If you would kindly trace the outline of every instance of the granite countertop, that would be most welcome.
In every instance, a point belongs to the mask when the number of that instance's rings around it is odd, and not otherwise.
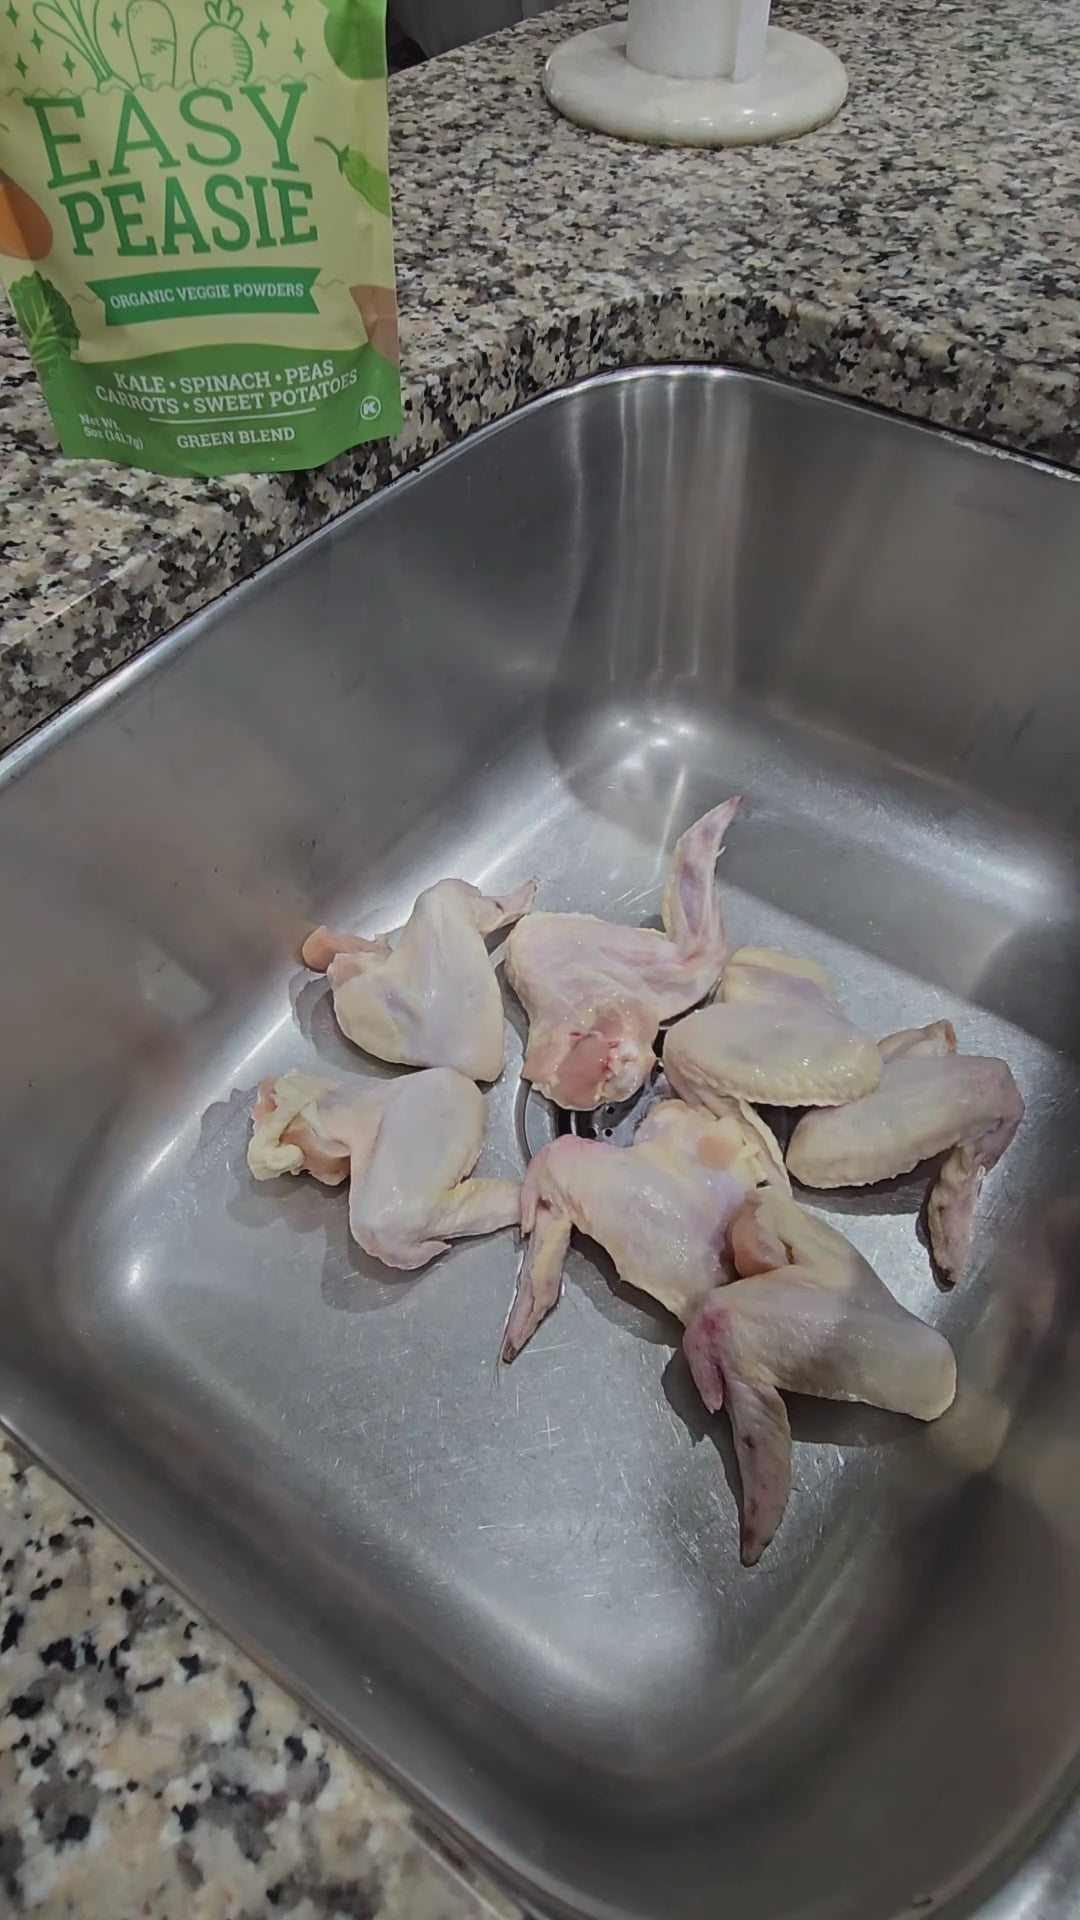
[[[82,1509],[44,1472],[0,1446],[0,1912],[95,1920],[341,1920],[512,1920],[518,1911],[417,1827],[399,1797],[307,1718],[283,1692],[200,1619],[98,1520]]]
[[[166,479],[103,465],[60,462],[41,395],[9,319],[0,340],[0,620],[0,745],[8,742],[199,605],[391,476],[523,399],[604,367],[668,359],[730,359],[802,378],[1071,462],[1080,446],[1080,162],[1075,81],[1080,25],[1073,0],[1045,0],[1035,29],[1023,0],[895,0],[778,0],[780,20],[821,30],[849,66],[850,99],[832,125],[794,144],[717,154],[632,147],[583,132],[551,114],[538,86],[543,55],[567,28],[608,18],[604,0],[588,1],[397,77],[392,84],[393,172],[406,389],[406,429],[392,449],[347,456],[312,474],[211,481]]]
[[[7,744],[226,586],[396,474],[528,397],[604,367],[667,360],[728,360],[789,375],[1080,466],[1080,146],[1075,81],[1080,25],[1073,0],[1046,0],[1033,27],[1024,0],[896,0],[779,0],[780,22],[819,30],[848,64],[851,98],[834,124],[793,145],[716,155],[633,148],[585,134],[550,114],[538,85],[543,54],[571,25],[598,23],[611,10],[588,0],[393,81],[394,176],[406,382],[406,430],[393,448],[355,453],[313,474],[218,481],[176,480],[59,458],[40,393],[6,311],[0,322],[0,741]],[[0,1644],[6,1711],[0,1717],[0,1906],[52,1915],[250,1920],[277,1912],[302,1920],[453,1920],[511,1908],[419,1832],[401,1802],[321,1732],[40,1471],[7,1456],[0,1488]]]

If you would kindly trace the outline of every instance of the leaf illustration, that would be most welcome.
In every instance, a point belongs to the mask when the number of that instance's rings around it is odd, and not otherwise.
[[[33,10],[34,20],[47,32],[63,42],[87,63],[98,87],[116,76],[97,35],[96,25],[98,6],[94,5],[89,20],[86,14],[85,0],[36,0]]]
[[[254,65],[251,45],[240,30],[243,22],[243,9],[231,0],[206,0],[204,8],[207,22],[196,36],[191,48],[191,71],[194,84],[231,86],[247,81]]]
[[[79,332],[70,306],[56,287],[38,272],[13,282],[8,289],[10,302],[38,373],[43,379],[73,354],[79,343]]]
[[[387,74],[385,23],[383,0],[331,0],[323,32],[326,46],[336,66],[349,78],[356,80],[381,78]]]

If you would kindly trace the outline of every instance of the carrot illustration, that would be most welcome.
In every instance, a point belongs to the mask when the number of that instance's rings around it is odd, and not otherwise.
[[[16,181],[0,169],[0,255],[35,261],[45,258],[52,248],[53,236],[50,222],[44,211]]]
[[[140,83],[151,89],[161,86],[171,86],[175,83],[177,50],[176,28],[169,7],[161,0],[130,0],[126,10],[127,34]]]
[[[208,20],[196,36],[191,48],[191,71],[194,84],[215,84],[227,86],[247,81],[252,70],[253,56],[249,42],[239,30],[243,21],[243,10],[231,0],[205,0],[204,11]]]
[[[359,312],[369,343],[375,351],[395,365],[399,365],[398,310],[394,288],[367,284],[350,287],[350,294]]]

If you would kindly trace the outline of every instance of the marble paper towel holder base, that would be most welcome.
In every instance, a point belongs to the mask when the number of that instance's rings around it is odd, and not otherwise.
[[[768,26],[769,0],[631,0],[629,20],[574,36],[552,52],[544,72],[544,88],[551,103],[569,120],[604,133],[645,143],[710,147],[751,144],[793,138],[823,125],[837,113],[847,94],[847,77],[841,61],[827,47],[804,35]]]

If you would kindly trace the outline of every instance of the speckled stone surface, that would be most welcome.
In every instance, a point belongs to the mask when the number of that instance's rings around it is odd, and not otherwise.
[[[0,1448],[0,1912],[90,1920],[376,1920],[510,1920],[518,1911],[418,1831],[400,1799],[310,1722],[284,1694],[199,1619],[97,1520],[74,1504],[50,1477]]]
[[[781,0],[780,21],[824,34],[849,66],[851,98],[836,123],[794,146],[714,155],[629,148],[554,119],[538,81],[545,50],[570,26],[597,24],[610,10],[589,1],[400,78],[392,86],[407,421],[399,443],[302,476],[188,482],[59,460],[43,403],[9,318],[0,319],[0,734],[7,743],[226,586],[387,479],[523,400],[600,368],[665,360],[724,359],[780,372],[1080,466],[1080,19],[1073,0],[1046,0],[1033,18],[1022,2]],[[283,1912],[299,1920],[460,1920],[510,1908],[431,1849],[398,1799],[324,1736],[43,1474],[0,1459],[0,1910],[110,1920],[248,1920]]]

